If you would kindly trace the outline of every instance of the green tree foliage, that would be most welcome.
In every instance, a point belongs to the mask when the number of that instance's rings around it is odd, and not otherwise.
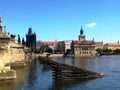
[[[119,54],[120,54],[120,49],[117,49],[113,51],[114,53]]]
[[[40,48],[35,48],[35,52],[34,50],[35,53],[40,53]]]
[[[25,41],[23,37],[22,40],[22,45],[25,45]]]
[[[113,52],[112,51],[111,49],[110,49],[103,49],[103,52],[108,54]]]
[[[53,53],[53,49],[51,48],[50,47],[47,51],[47,52],[52,53]]]
[[[47,50],[46,49],[45,45],[42,45],[40,48],[40,52],[43,53]]]
[[[96,53],[103,54],[120,54],[120,49],[113,50],[109,49],[102,49],[98,48],[96,51],[98,52]]]
[[[20,34],[19,36],[18,34],[18,43],[21,44]]]
[[[51,48],[47,45],[42,45],[40,48],[40,52],[43,53],[47,52],[52,53],[53,53],[53,49]]]
[[[95,50],[98,51],[96,52],[101,54],[103,51],[103,49],[99,48]]]

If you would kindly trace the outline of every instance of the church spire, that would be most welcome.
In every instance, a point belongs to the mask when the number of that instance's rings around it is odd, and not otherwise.
[[[82,28],[82,26],[81,26],[79,38],[77,39],[81,40],[85,40],[85,36],[84,33],[83,35],[84,31]]]
[[[83,35],[84,31],[82,28],[82,27],[81,25],[80,35]]]

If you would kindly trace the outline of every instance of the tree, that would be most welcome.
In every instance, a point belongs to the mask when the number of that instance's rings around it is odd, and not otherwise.
[[[42,53],[46,52],[46,46],[44,45],[43,44],[40,48],[40,52]]]
[[[35,48],[35,52],[34,50],[35,53],[40,53],[40,48]]]
[[[105,54],[109,54],[114,52],[110,49],[103,49],[103,53]]]
[[[47,45],[45,45],[45,52],[47,52],[50,47]]]
[[[114,53],[118,54],[119,52],[120,54],[120,49],[116,49],[115,51],[114,49]]]
[[[15,38],[16,36],[12,34],[11,33],[11,38]]]
[[[53,49],[52,49],[47,45],[42,45],[40,48],[40,52],[43,53],[47,52],[52,53],[53,53]]]
[[[99,48],[95,50],[97,51],[97,53],[101,54],[103,51],[103,49]]]
[[[18,43],[21,44],[20,34],[19,36],[18,34]]]
[[[52,53],[53,53],[53,49],[51,48],[50,47],[47,51],[47,52]]]
[[[25,45],[25,42],[23,37],[22,40],[22,45]]]

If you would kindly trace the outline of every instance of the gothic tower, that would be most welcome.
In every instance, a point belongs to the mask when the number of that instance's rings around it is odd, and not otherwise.
[[[28,30],[28,34],[26,34],[26,46],[30,48],[36,48],[36,34],[34,33],[32,33],[32,28],[29,28]]]
[[[85,40],[84,29],[83,31],[82,26],[80,30],[79,40]]]

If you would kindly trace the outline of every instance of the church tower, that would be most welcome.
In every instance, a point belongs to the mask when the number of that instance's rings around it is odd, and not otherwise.
[[[82,26],[80,30],[79,40],[85,40],[84,29],[83,31]]]

